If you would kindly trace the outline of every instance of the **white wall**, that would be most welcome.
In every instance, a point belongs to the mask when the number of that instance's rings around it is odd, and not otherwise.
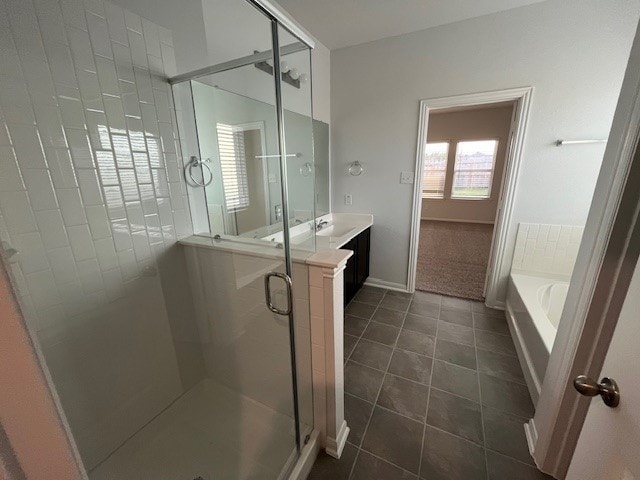
[[[582,225],[585,221],[604,150],[604,145],[579,146],[558,148],[552,145],[557,138],[572,139],[607,138],[640,9],[638,0],[609,2],[570,0],[555,0],[401,36],[334,51],[331,56],[332,100],[333,211],[374,213],[376,222],[372,232],[371,277],[402,286],[406,284],[409,245],[412,185],[399,185],[400,171],[414,171],[419,108],[418,100],[524,86],[534,86],[534,92],[521,176],[519,180],[507,258],[511,258],[518,222],[533,222]],[[363,163],[365,171],[360,177],[350,177],[345,170],[348,163],[356,159]],[[353,193],[353,206],[344,206],[344,193]]]
[[[312,89],[313,111],[313,118],[329,124],[331,120],[330,110],[331,78],[330,72],[331,66],[331,55],[329,50],[318,41],[312,52]]]

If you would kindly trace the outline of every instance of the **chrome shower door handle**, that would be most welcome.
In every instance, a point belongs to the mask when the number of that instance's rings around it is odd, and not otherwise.
[[[277,272],[270,272],[264,276],[265,295],[265,299],[268,309],[274,313],[285,316],[288,316],[292,311],[293,300],[292,295],[292,281],[288,274]],[[271,297],[270,284],[270,277],[276,277],[281,279],[286,283],[287,299],[287,309],[282,310],[273,305]]]

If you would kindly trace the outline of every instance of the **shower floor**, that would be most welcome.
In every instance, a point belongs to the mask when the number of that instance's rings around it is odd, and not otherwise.
[[[205,380],[187,392],[168,408],[127,441],[89,474],[90,480],[119,480],[142,479],[165,480],[192,480],[200,477],[204,480],[279,479],[284,466],[295,456],[295,443],[294,424],[291,418],[210,380]]]

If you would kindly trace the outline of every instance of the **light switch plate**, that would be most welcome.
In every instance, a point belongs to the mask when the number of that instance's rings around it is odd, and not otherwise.
[[[345,206],[346,205],[352,205],[353,201],[353,198],[351,194],[345,194],[344,199]]]
[[[400,179],[400,183],[403,184],[413,184],[414,178],[414,172],[401,172]]]

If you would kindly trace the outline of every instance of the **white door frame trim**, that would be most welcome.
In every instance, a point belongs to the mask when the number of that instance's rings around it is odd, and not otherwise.
[[[407,285],[407,289],[410,293],[415,291],[421,213],[422,207],[422,174],[424,163],[424,150],[429,116],[432,110],[464,106],[471,106],[508,101],[516,101],[514,120],[511,130],[510,144],[507,151],[506,165],[501,188],[493,236],[486,286],[486,304],[491,307],[504,308],[504,302],[498,299],[500,275],[507,261],[504,253],[512,220],[516,187],[521,168],[525,138],[534,87],[522,87],[517,88],[421,100],[415,171]]]

